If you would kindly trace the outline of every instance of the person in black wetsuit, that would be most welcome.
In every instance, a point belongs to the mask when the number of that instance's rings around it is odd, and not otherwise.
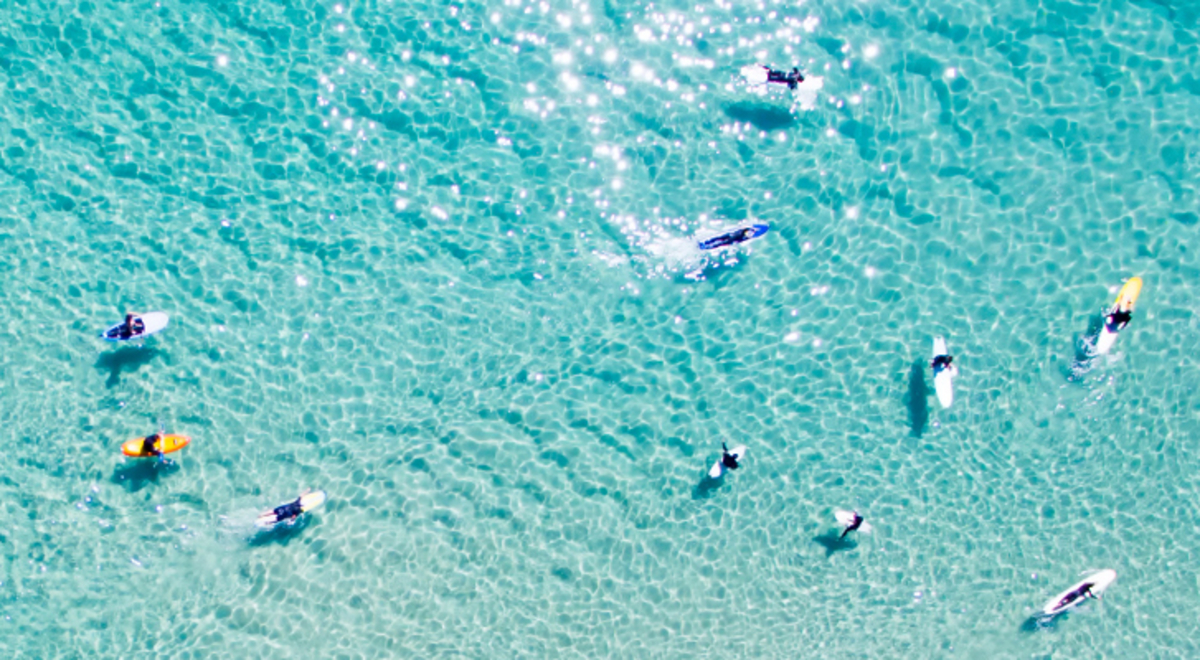
[[[932,368],[935,375],[944,369],[951,368],[953,357],[948,355],[939,355],[934,358],[932,362]]]
[[[779,70],[768,69],[767,73],[768,77],[767,82],[785,84],[791,89],[796,89],[799,83],[805,80],[799,69],[794,67],[791,72],[786,72]]]
[[[290,522],[295,520],[304,512],[301,503],[301,498],[297,498],[295,501],[276,507],[273,511],[276,517],[276,524],[284,522]]]
[[[120,338],[127,339],[142,333],[145,329],[144,323],[141,318],[131,313],[127,313],[125,319],[124,324],[120,327],[119,332]]]
[[[862,526],[864,519],[857,511],[853,511],[853,518],[850,524],[846,526],[839,538],[844,539],[849,532],[857,530]]]
[[[155,456],[161,459],[163,458],[163,452],[156,447],[156,443],[160,440],[160,436],[156,434],[143,438],[142,445],[142,453],[151,456]]]
[[[742,229],[705,240],[700,243],[700,248],[704,250],[710,250],[743,242],[754,237],[755,231],[753,227],[747,227]]]
[[[1132,310],[1123,310],[1118,307],[1113,310],[1105,319],[1105,327],[1109,332],[1116,333],[1125,328],[1132,319]]]
[[[1082,598],[1090,597],[1094,597],[1090,590],[1094,585],[1091,583],[1084,583],[1083,585],[1069,593],[1060,600],[1055,609],[1060,609]]]
[[[722,443],[722,448],[723,452],[722,459],[722,465],[728,469],[737,469],[739,465],[736,457],[729,452],[725,443]]]

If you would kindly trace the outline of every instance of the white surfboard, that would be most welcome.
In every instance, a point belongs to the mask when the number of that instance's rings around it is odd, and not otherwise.
[[[101,337],[107,341],[114,342],[128,341],[147,337],[163,330],[168,326],[169,316],[163,312],[151,312],[134,316],[142,321],[144,328],[142,332],[128,337],[120,337],[120,330],[124,325],[124,321],[113,325],[102,333]]]
[[[952,364],[948,367],[935,368],[934,373],[934,381],[936,394],[939,402],[944,409],[950,407],[953,401],[953,389],[952,380],[957,374],[957,368]],[[949,355],[944,337],[937,336],[933,341],[933,358]]]
[[[723,456],[714,463],[708,474],[711,478],[716,479],[721,477],[726,471],[723,461]],[[747,450],[746,446],[738,446],[728,451],[734,458],[740,462],[743,458]]]
[[[1108,353],[1115,344],[1118,336],[1118,332],[1112,332],[1105,325],[1101,330],[1097,338],[1095,347],[1097,355],[1103,355]]]
[[[1097,598],[1114,582],[1117,576],[1116,572],[1111,569],[1104,569],[1087,577],[1056,596],[1046,603],[1042,610],[1042,614],[1046,616],[1054,616],[1075,607],[1087,600],[1089,594]],[[1087,585],[1091,585],[1087,593],[1080,593],[1081,588]]]
[[[853,524],[855,516],[854,511],[835,510],[834,514],[836,519],[839,524],[844,529]],[[872,529],[871,525],[864,521],[856,531],[864,533],[869,533]]]
[[[768,68],[761,65],[755,64],[743,67],[740,71],[743,78],[748,84],[757,85],[765,85],[768,81]]]

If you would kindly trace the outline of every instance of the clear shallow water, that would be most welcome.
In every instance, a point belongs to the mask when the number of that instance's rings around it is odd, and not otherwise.
[[[547,5],[332,4],[29,4],[6,8],[0,44],[3,73],[0,407],[1,648],[8,656],[351,657],[1043,657],[1063,656],[1196,657],[1197,594],[1196,318],[1197,14],[1189,4],[1037,4],[572,5]],[[1075,340],[1126,276],[1146,279],[1137,317],[1113,357],[1070,379]],[[772,223],[773,232],[698,281],[678,239],[752,217]],[[1027,616],[1089,568],[1120,572],[1106,600],[1037,633],[1021,631]],[[752,62],[801,63],[824,79],[814,108],[733,84],[738,69]],[[945,333],[961,370],[954,408],[921,412],[911,367]],[[246,541],[251,517],[312,485],[329,491],[331,502],[296,534]],[[118,445],[161,424],[195,438],[171,472],[122,463]],[[126,308],[168,310],[173,325],[143,349],[111,349],[92,338]],[[750,446],[745,467],[714,489],[701,480],[723,438]],[[833,508],[859,506],[877,530],[830,553]]]

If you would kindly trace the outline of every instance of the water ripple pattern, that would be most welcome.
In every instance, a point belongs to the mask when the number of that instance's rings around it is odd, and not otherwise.
[[[2,657],[559,658],[857,658],[1200,657],[1196,554],[1200,546],[1197,339],[1200,12],[1184,1],[906,2],[349,1],[27,0],[0,8],[0,625]],[[1146,280],[1134,319],[1110,355],[1077,363],[1081,339],[1127,277]],[[1042,628],[1028,618],[1085,570],[1117,570],[1107,596]],[[331,499],[298,529],[253,536],[253,517],[311,487]],[[95,336],[128,310],[169,312],[170,328],[141,345],[113,347]],[[119,444],[162,427],[193,439],[166,467],[122,459]],[[927,365],[933,336],[946,335],[960,371],[953,408],[937,406]],[[766,237],[714,256],[695,249],[697,237],[749,222],[770,224]],[[766,89],[742,76],[755,63],[806,72],[800,90]],[[716,483],[704,477],[725,442],[749,447],[742,467]],[[836,542],[836,508],[858,508],[875,530]]]

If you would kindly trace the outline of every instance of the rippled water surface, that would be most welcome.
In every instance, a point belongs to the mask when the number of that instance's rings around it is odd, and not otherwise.
[[[0,11],[0,655],[7,657],[901,658],[1200,657],[1197,342],[1200,9],[1186,1],[672,3],[581,2],[17,2]],[[1135,318],[1110,355],[1076,364],[1081,338],[1131,275],[1146,280]],[[1028,617],[1086,570],[1118,570],[1107,597],[1040,629]],[[252,536],[252,518],[309,487],[327,490],[330,502],[295,530]],[[129,309],[170,313],[170,328],[139,346],[112,347],[95,336]],[[167,467],[122,459],[118,445],[163,427],[194,439]],[[937,334],[946,335],[960,372],[953,408],[938,407],[926,363]],[[738,251],[703,256],[690,239],[747,221],[770,223],[771,233]],[[797,92],[746,86],[738,71],[757,61],[809,74]],[[716,482],[703,478],[724,441],[748,446],[743,468]],[[856,507],[876,529],[837,543],[833,510]]]

